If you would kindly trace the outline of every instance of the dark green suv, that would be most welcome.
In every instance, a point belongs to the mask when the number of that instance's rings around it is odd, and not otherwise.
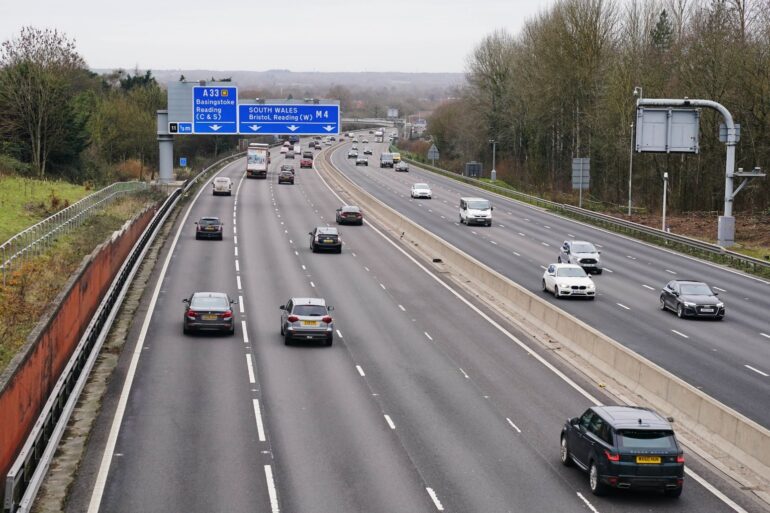
[[[596,495],[603,495],[611,488],[657,489],[672,497],[679,497],[682,491],[684,472],[684,457],[669,421],[650,409],[630,406],[592,406],[580,417],[569,418],[561,432],[561,461],[566,466],[576,465],[589,473],[590,490]]]

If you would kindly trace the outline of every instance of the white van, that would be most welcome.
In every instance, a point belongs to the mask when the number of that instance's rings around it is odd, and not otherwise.
[[[472,197],[464,197],[460,199],[460,205],[459,222],[467,225],[474,224],[482,224],[490,227],[492,223],[492,212],[493,208],[488,200],[482,198]]]
[[[226,177],[216,177],[213,181],[213,195],[217,195],[221,194],[230,196],[232,193],[232,182],[230,178]]]

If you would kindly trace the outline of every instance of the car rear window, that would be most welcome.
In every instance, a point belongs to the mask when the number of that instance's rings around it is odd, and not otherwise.
[[[662,430],[620,430],[617,437],[619,448],[628,450],[651,449],[655,450],[674,449],[676,448],[673,432]]]
[[[303,316],[325,316],[327,313],[326,307],[321,305],[295,305],[292,313],[296,315]]]
[[[195,296],[190,304],[191,308],[203,309],[216,308],[227,308],[228,304],[227,300],[223,297],[219,296],[215,297],[199,297]]]
[[[347,207],[343,207],[342,211],[347,212],[360,212],[360,208],[356,206],[345,206]]]
[[[220,223],[218,219],[202,218],[199,222],[200,225],[206,226],[215,225],[219,225]]]

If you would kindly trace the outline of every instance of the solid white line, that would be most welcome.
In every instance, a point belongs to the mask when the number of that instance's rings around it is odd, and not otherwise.
[[[770,339],[770,334],[764,333],[765,332],[760,332],[760,335],[769,339]]]
[[[241,322],[242,326],[242,337],[245,344],[249,343],[246,321],[242,320]]]
[[[236,275],[237,287],[239,291],[243,289],[242,288],[241,279],[239,275],[237,277]]]
[[[361,377],[365,377],[365,374],[361,366],[360,365],[356,365],[356,368],[358,372]]]
[[[747,364],[746,363],[745,367],[765,377],[770,377],[770,374],[768,374]]]
[[[250,383],[253,384],[256,382],[255,379],[254,371],[252,362],[252,358],[251,354],[247,354],[246,356],[247,364],[249,379]]]
[[[643,287],[648,289],[651,290],[655,290],[654,288],[648,285],[644,284],[642,284]]]
[[[203,192],[218,173],[213,175],[198,192],[185,213],[166,257],[148,307],[129,366],[119,399],[94,485],[87,513],[98,513],[119,433],[141,353],[143,352],[145,340],[165,277],[177,244],[193,206]],[[223,166],[223,170],[228,166]]]
[[[519,427],[514,424],[510,418],[506,418],[506,419],[511,426],[519,433],[521,433],[521,431]]]
[[[271,513],[279,513],[280,511],[277,498],[277,494],[272,471],[270,464],[264,466],[271,508]]]
[[[239,296],[239,307],[240,313],[244,313],[244,303],[243,296]]]
[[[677,274],[676,272],[668,269],[664,270],[668,273],[675,275]]]
[[[433,341],[433,339],[429,333],[425,332],[424,331],[425,336],[430,340]]]
[[[671,331],[676,334],[684,338],[689,338],[688,336],[676,330],[672,329]]]
[[[258,399],[253,399],[253,405],[255,416],[258,432],[258,438],[260,442],[266,441],[260,406]]]
[[[688,467],[685,467],[685,473],[697,481],[702,486],[705,488],[737,513],[748,513],[746,510],[732,500],[719,490],[712,485],[702,477]]]
[[[620,303],[616,303],[617,305],[626,310],[630,310],[631,309],[627,306]]]
[[[388,414],[384,414],[384,417],[389,426],[393,431],[394,429],[395,431],[396,427],[394,423]]]
[[[470,379],[468,374],[463,370],[465,369],[460,368],[459,369],[463,375],[466,379]]]
[[[444,508],[438,498],[435,492],[432,488],[428,487],[426,487],[426,489],[434,504],[439,511],[444,511]]]
[[[404,307],[403,306],[399,304],[398,306],[401,310],[405,312],[406,311]]]
[[[597,509],[579,492],[576,492],[577,495],[586,505],[593,513],[599,513]]]
[[[235,261],[235,266],[236,272],[239,272],[240,270],[239,265],[239,261],[237,258]]]

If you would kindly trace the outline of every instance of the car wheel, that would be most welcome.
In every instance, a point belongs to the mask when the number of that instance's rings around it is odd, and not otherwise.
[[[220,233],[219,238],[218,240],[222,241],[223,239],[223,235],[221,234]]]
[[[228,194],[228,196],[232,196],[232,191],[229,191]]]
[[[284,338],[284,343],[286,346],[290,346],[292,342],[292,339],[290,334],[289,333],[285,333]]]
[[[601,269],[597,269],[596,272],[597,275],[601,275],[603,272],[603,270]]]
[[[343,248],[339,247],[336,252],[336,253],[341,254],[342,249]]]
[[[233,327],[227,332],[229,336],[233,336],[235,333],[235,328],[233,324]]]
[[[684,308],[682,304],[680,302],[677,307],[677,315],[679,318],[683,318],[685,314],[684,313]]]
[[[724,318],[723,314],[722,316],[719,316],[715,319],[718,321],[722,321]]]
[[[589,472],[589,485],[591,490],[594,495],[598,496],[605,495],[607,491],[607,485],[601,482],[598,473],[598,468],[595,462],[592,461],[590,465]]]
[[[547,288],[546,283],[544,279],[542,279],[541,282],[542,291],[547,292]]]
[[[559,290],[558,286],[555,285],[554,288],[554,296],[556,299],[560,299]]]
[[[562,263],[561,257],[559,255],[557,258],[557,263]]]
[[[187,324],[183,324],[183,334],[185,335],[189,335],[190,333],[190,331],[186,325]]]
[[[573,466],[573,462],[569,450],[567,442],[566,436],[562,436],[561,439],[560,457],[562,465],[569,467]]]
[[[196,237],[195,235],[196,240],[200,240],[200,236],[196,233]]]
[[[285,334],[285,332],[283,323],[281,323],[280,329],[280,333],[283,337]]]
[[[681,486],[675,489],[666,489],[663,494],[667,497],[672,498],[676,498],[680,497],[683,490],[683,486]]]
[[[316,245],[313,243],[311,243],[311,251],[314,253],[318,252],[317,251]]]
[[[329,336],[326,340],[324,344],[327,347],[332,346],[333,342],[333,336]]]
[[[660,300],[660,308],[662,311],[666,311],[667,309],[664,298],[661,295]]]

